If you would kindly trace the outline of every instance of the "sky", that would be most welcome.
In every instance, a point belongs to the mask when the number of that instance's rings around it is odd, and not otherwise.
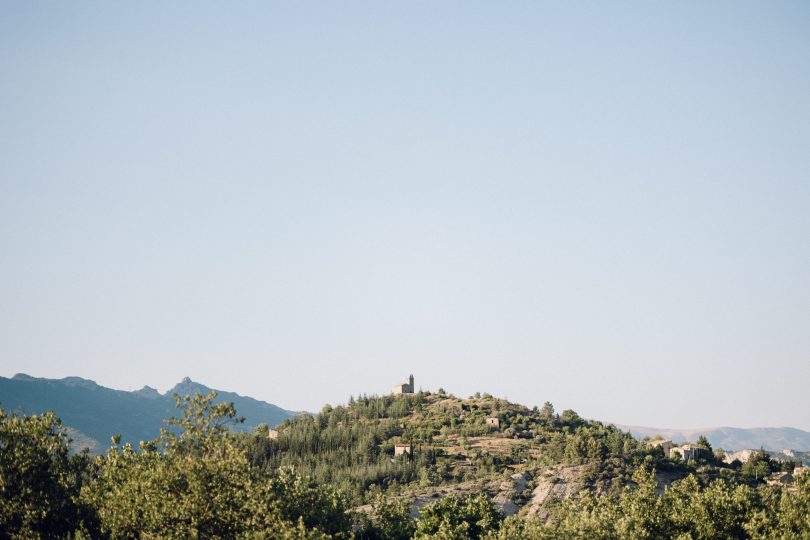
[[[413,372],[417,387],[468,396],[480,390],[531,406],[546,402],[607,422],[661,427],[792,426],[810,431],[810,4],[806,2],[238,2],[0,2],[0,376],[81,377],[128,391],[149,385],[165,391],[184,377],[290,408],[313,411],[363,393],[383,395]]]

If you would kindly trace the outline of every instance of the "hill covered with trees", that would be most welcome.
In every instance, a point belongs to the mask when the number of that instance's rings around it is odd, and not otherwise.
[[[325,406],[318,414],[288,419],[273,430],[261,425],[250,432],[234,430],[240,421],[233,405],[216,401],[215,394],[176,397],[179,412],[159,436],[135,446],[117,441],[103,456],[70,455],[66,433],[53,413],[30,416],[0,415],[0,536],[25,538],[35,536],[89,538],[459,538],[807,538],[810,533],[810,475],[796,474],[794,483],[765,483],[778,469],[788,476],[794,464],[773,462],[764,452],[743,464],[724,465],[705,439],[696,443],[703,451],[687,462],[666,458],[660,448],[639,440],[613,426],[583,419],[570,409],[558,413],[550,403],[531,409],[485,394],[463,399],[439,391],[393,396],[361,396],[339,406]]]

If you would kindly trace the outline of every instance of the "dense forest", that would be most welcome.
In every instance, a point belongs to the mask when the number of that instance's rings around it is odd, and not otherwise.
[[[461,399],[441,391],[391,396],[360,396],[339,407],[326,406],[317,414],[291,418],[272,430],[262,425],[248,434],[231,429],[240,421],[232,404],[215,403],[215,395],[176,396],[178,411],[158,438],[134,446],[116,440],[102,457],[71,453],[67,435],[55,413],[22,417],[0,411],[0,538],[318,538],[397,539],[416,538],[466,539],[627,538],[810,538],[810,474],[796,475],[794,485],[765,482],[775,471],[791,471],[795,464],[777,462],[761,451],[746,463],[724,464],[721,453],[702,439],[696,445],[703,450],[687,462],[665,457],[661,449],[609,425],[583,419],[570,409],[557,413],[550,403],[531,409],[483,394]],[[567,477],[570,494],[556,494]]]

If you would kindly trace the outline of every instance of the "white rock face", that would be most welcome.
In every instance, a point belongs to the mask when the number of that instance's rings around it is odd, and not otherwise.
[[[493,502],[498,510],[506,516],[510,516],[515,514],[519,511],[520,507],[515,503],[515,499],[526,489],[528,478],[524,473],[516,473],[510,477],[510,479],[501,483],[500,490],[493,498]]]
[[[562,500],[568,499],[580,490],[580,480],[586,469],[586,465],[579,466],[559,467],[553,467],[536,477],[536,486],[532,493],[532,497],[526,506],[528,515],[546,516],[544,505],[550,496]]]
[[[724,458],[724,462],[729,463],[733,462],[736,459],[743,463],[745,463],[749,460],[751,456],[757,450],[749,449],[746,449],[735,452],[727,452]]]

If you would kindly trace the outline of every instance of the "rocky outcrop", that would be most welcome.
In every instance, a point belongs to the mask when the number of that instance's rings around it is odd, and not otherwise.
[[[515,515],[520,509],[518,504],[519,498],[528,485],[528,475],[525,473],[517,473],[512,475],[509,479],[502,482],[499,487],[499,491],[493,498],[493,502],[500,512],[507,516]]]
[[[564,500],[570,498],[582,489],[582,479],[587,468],[586,464],[578,466],[555,466],[547,469],[535,477],[535,486],[531,498],[526,505],[525,512],[529,515],[536,515],[544,519],[548,514],[547,507],[554,500]]]

